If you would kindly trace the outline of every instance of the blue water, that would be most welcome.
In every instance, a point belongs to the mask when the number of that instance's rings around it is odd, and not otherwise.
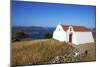
[[[53,31],[51,30],[37,30],[39,31],[34,31],[28,32],[28,37],[34,39],[41,39],[45,38],[47,32],[48,33],[53,33]],[[31,33],[34,32],[39,32],[35,34],[36,33]]]
[[[18,31],[22,31],[26,33],[27,33],[28,36],[25,38],[37,39],[41,39],[45,38],[46,34],[47,33],[48,33],[52,34],[55,28],[49,28],[37,27],[13,27],[13,31],[15,32]],[[19,38],[21,37],[16,37]]]
[[[36,39],[41,39],[45,38],[45,34],[28,34],[29,38]]]

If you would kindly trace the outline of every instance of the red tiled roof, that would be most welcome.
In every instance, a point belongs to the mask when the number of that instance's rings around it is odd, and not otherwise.
[[[70,26],[65,25],[61,25],[64,31],[67,31],[69,27]]]
[[[88,31],[88,29],[82,26],[72,26],[75,32],[76,31],[83,32]]]
[[[88,31],[88,29],[82,26],[72,26],[74,30],[75,31],[80,32],[84,32]],[[66,31],[67,31],[69,27],[69,25],[61,25],[65,32]]]

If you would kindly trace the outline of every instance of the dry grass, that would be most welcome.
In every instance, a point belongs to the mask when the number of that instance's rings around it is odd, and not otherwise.
[[[52,39],[39,39],[41,40],[37,40],[25,41],[13,42],[11,46],[12,56],[11,54],[12,58],[12,64],[15,65],[20,65],[35,64],[48,64],[48,62],[52,59],[57,56],[63,56],[63,55],[71,53],[75,48],[68,44],[64,42],[60,42],[56,40]],[[78,47],[84,49],[88,51],[88,52],[87,56],[81,58],[80,61],[92,61],[96,60],[96,53],[95,55],[96,51],[96,47],[95,43],[86,43],[88,44],[84,44],[78,45]]]
[[[61,42],[51,39],[41,39],[39,40],[25,41],[16,42],[12,43],[11,47],[12,47],[11,51],[12,49],[12,64],[15,65],[19,65],[34,64],[47,64],[48,62],[49,61],[56,56],[58,56],[63,55],[69,53],[73,50],[73,47],[72,46],[67,44],[68,43],[62,42]]]
[[[81,48],[84,49],[88,51],[87,56],[81,59],[81,61],[95,61],[96,59],[96,47],[95,43],[88,43],[84,44],[78,45],[80,49]]]

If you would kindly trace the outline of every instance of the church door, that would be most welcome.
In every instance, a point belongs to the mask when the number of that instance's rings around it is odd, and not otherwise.
[[[69,42],[72,43],[72,34],[69,34]]]

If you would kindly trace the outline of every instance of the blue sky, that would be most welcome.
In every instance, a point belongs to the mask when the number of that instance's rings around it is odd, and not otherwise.
[[[96,15],[96,7],[94,6],[86,6],[86,5],[84,6],[80,5],[64,4],[53,4],[47,3],[31,2],[27,2],[17,1],[13,1],[12,6],[12,25],[15,26],[36,26],[51,27],[55,27],[59,24],[74,25],[76,25],[85,26],[89,28],[93,28],[95,27],[95,23],[97,22],[95,22],[96,18],[95,13]]]

